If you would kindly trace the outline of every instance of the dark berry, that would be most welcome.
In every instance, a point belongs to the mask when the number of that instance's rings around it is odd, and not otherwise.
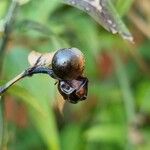
[[[75,48],[64,48],[66,49],[61,49],[57,51],[54,55],[53,59],[52,60],[52,69],[55,75],[59,78],[66,80],[70,80],[75,79],[83,74],[84,67],[85,61],[83,54],[79,49]]]

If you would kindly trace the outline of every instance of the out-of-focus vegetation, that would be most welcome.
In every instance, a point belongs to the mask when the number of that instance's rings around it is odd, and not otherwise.
[[[123,18],[134,37],[135,44],[129,43],[121,39],[121,37],[107,32],[89,16],[85,13],[77,9],[62,3],[58,0],[22,0],[22,5],[19,6],[13,23],[5,51],[5,55],[2,57],[0,63],[4,58],[2,75],[3,79],[1,83],[9,80],[29,66],[27,61],[27,57],[30,51],[35,50],[41,52],[49,52],[60,48],[69,47],[76,47],[82,50],[86,58],[86,75],[89,79],[89,90],[88,99],[75,105],[67,103],[64,106],[62,115],[58,109],[62,102],[62,98],[59,94],[55,85],[55,81],[44,75],[37,75],[31,78],[25,79],[10,89],[4,97],[5,102],[3,108],[5,118],[0,117],[0,139],[3,138],[1,149],[16,150],[44,150],[50,149],[53,150],[96,150],[100,149],[105,150],[121,150],[126,149],[135,150],[149,150],[150,148],[150,61],[150,53],[149,49],[150,45],[150,0],[119,0],[113,1],[119,13]],[[0,0],[0,37],[3,38],[2,26],[5,16],[11,3],[11,0]],[[2,131],[4,121],[4,132]]]

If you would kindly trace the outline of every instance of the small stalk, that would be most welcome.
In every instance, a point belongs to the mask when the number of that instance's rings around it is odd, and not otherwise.
[[[118,80],[122,93],[124,105],[126,114],[127,124],[127,128],[128,134],[127,132],[128,142],[126,146],[128,147],[125,149],[131,150],[135,149],[134,144],[132,143],[130,135],[131,129],[132,128],[134,127],[135,118],[136,118],[135,104],[135,100],[133,95],[132,92],[129,81],[127,73],[124,65],[120,57],[116,52],[114,55],[113,53],[113,55],[115,62],[116,73]]]
[[[5,54],[5,50],[8,42],[9,36],[10,35],[14,20],[17,8],[18,8],[19,4],[20,3],[16,0],[12,0],[9,7],[8,12],[6,15],[6,17],[4,19],[4,34],[2,38],[1,40],[0,38],[0,75],[2,79],[2,72],[3,62]],[[5,106],[4,107],[5,102],[4,97],[0,97],[0,125],[1,134],[0,135],[0,149],[3,149],[6,141],[5,142],[5,138],[6,130],[5,132],[6,126],[6,122],[4,118],[6,117],[4,116]]]
[[[27,69],[21,73],[11,80],[4,85],[0,87],[0,95],[2,95],[6,90],[7,92],[7,88],[8,89],[17,82],[22,79],[26,77],[29,77],[35,74],[41,73],[50,75],[50,76],[54,78],[52,69],[47,67],[41,66],[34,66],[32,67]]]

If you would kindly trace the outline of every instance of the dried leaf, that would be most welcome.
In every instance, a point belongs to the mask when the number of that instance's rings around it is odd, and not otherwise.
[[[52,59],[55,52],[47,53],[42,53],[44,54],[34,51],[32,51],[28,56],[28,61],[31,66],[34,66],[39,58],[40,56],[40,59],[37,65],[46,66],[50,66],[51,64]]]

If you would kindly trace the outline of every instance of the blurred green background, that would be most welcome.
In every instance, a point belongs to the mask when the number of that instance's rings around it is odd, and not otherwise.
[[[86,58],[86,66],[85,73],[89,80],[89,91],[87,100],[74,105],[66,102],[62,111],[63,105],[62,98],[59,94],[54,80],[45,75],[37,75],[31,78],[27,78],[13,86],[4,96],[1,101],[0,124],[0,145],[2,150],[74,150],[149,150],[150,148],[150,59],[150,0],[114,0],[115,7],[133,35],[135,43],[133,44],[126,41],[117,35],[113,35],[105,30],[88,15],[76,8],[66,5],[59,0],[20,0],[21,4],[18,8],[11,27],[11,31],[7,40],[7,44],[5,48],[5,52],[0,51],[1,73],[1,83],[5,83],[23,70],[29,66],[27,59],[29,53],[33,50],[40,52],[50,52],[60,48],[69,47],[76,47],[82,50]],[[3,25],[5,17],[11,4],[11,0],[0,0],[0,38],[4,37],[3,30]]]

